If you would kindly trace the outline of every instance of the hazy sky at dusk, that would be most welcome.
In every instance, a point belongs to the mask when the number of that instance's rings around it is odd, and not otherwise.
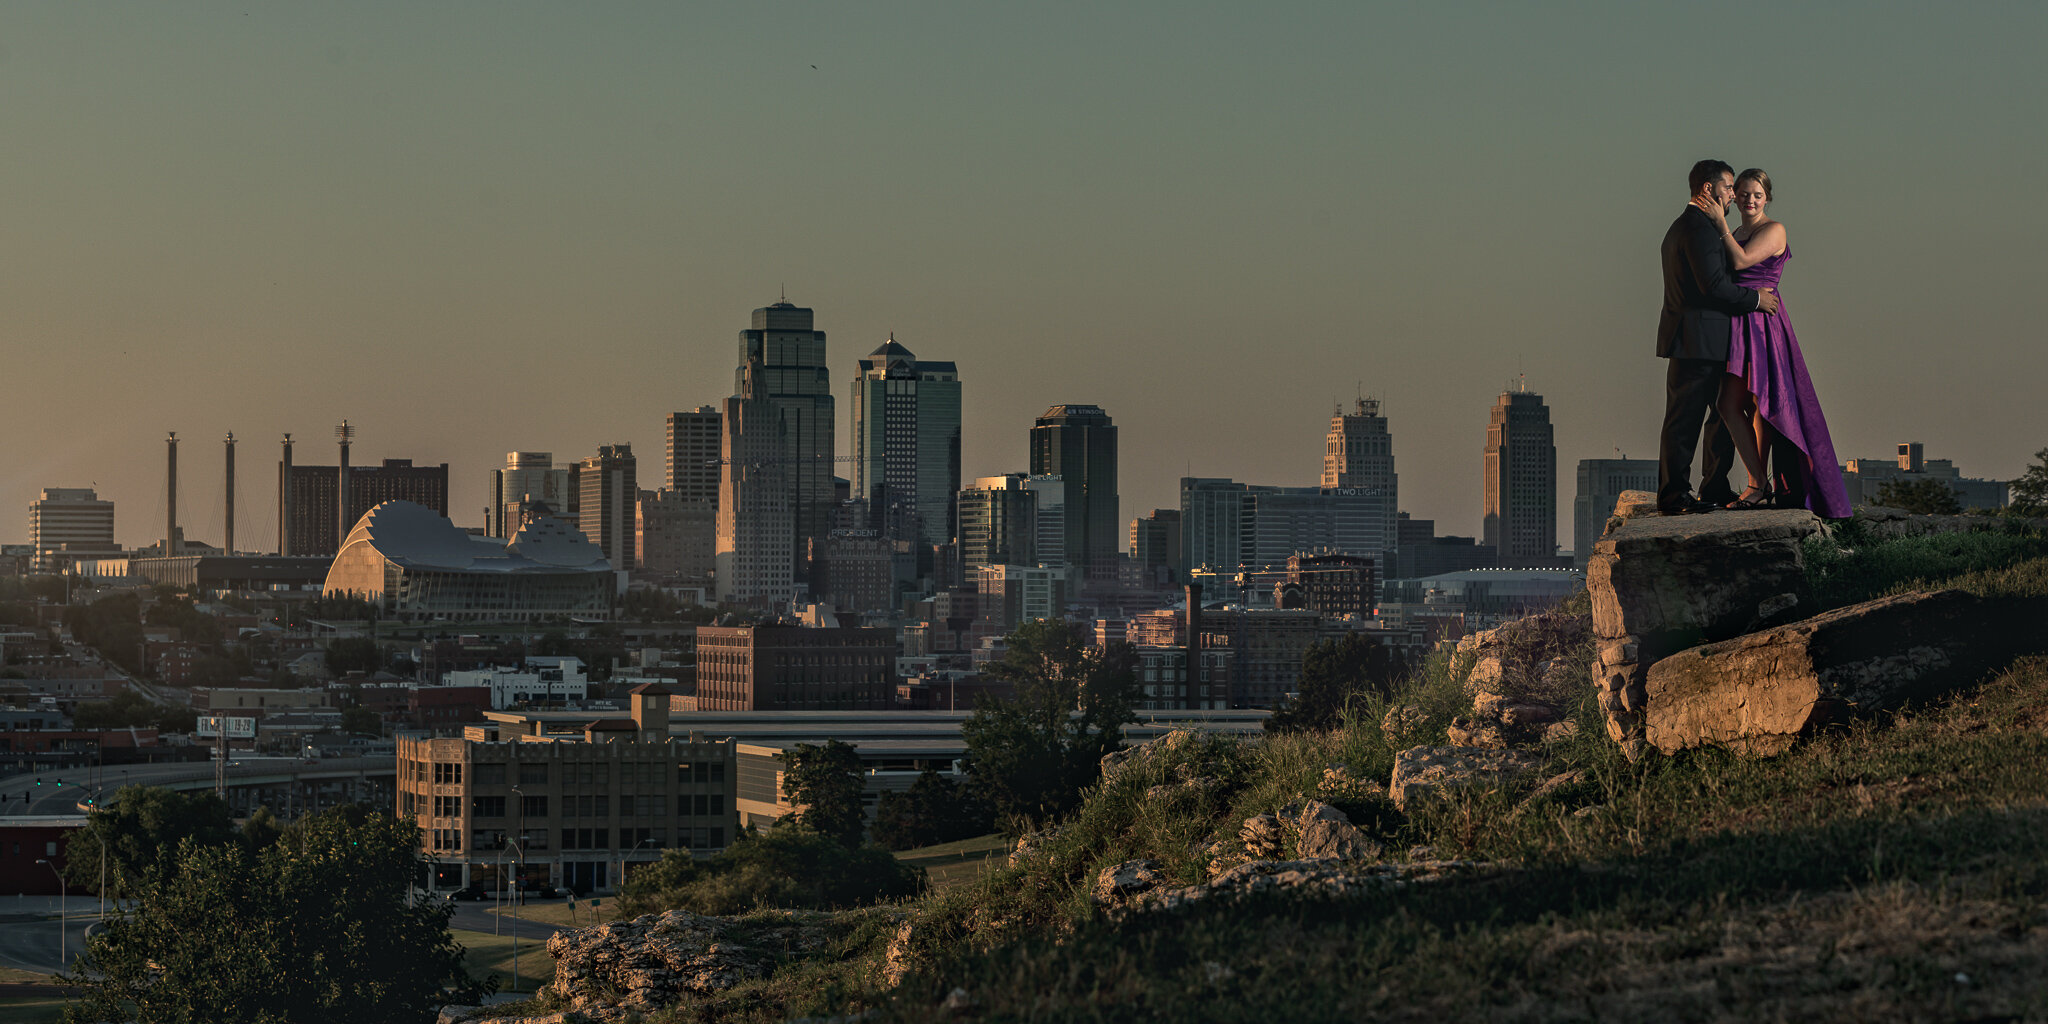
[[[1683,203],[1685,169],[1702,155],[1771,171],[1794,254],[1783,289],[1843,457],[1881,457],[1907,439],[1981,477],[2012,478],[2048,439],[2040,291],[2048,274],[2047,5],[1986,3],[1890,4],[1099,4],[15,4],[0,10],[0,338],[0,541],[27,540],[27,506],[42,486],[98,486],[129,545],[161,536],[164,432],[179,431],[186,535],[220,543],[220,437],[240,437],[240,546],[273,547],[276,440],[294,432],[300,462],[332,463],[332,425],[356,423],[358,464],[393,456],[450,465],[453,518],[479,524],[488,474],[514,448],[578,458],[609,442],[633,443],[646,487],[660,483],[662,416],[730,393],[737,331],[784,287],[829,332],[843,452],[852,367],[890,333],[922,357],[956,360],[966,385],[965,475],[1024,469],[1030,420],[1056,402],[1101,404],[1121,427],[1123,517],[1175,505],[1182,474],[1312,485],[1332,404],[1364,388],[1391,414],[1403,508],[1453,534],[1479,530],[1483,433],[1491,400],[1520,371],[1550,405],[1558,439],[1560,543],[1569,547],[1574,463],[1585,457],[1654,457],[1664,364],[1652,356],[1659,236]]]

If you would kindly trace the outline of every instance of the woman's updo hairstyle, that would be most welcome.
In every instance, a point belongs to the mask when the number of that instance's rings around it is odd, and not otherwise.
[[[1768,174],[1760,168],[1750,168],[1743,171],[1737,176],[1735,184],[1739,190],[1743,182],[1754,180],[1759,184],[1765,193],[1767,201],[1773,200],[1772,182]]]

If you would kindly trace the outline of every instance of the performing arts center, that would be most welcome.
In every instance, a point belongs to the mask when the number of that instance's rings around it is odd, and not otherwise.
[[[327,596],[351,595],[376,603],[381,617],[404,622],[459,621],[511,622],[608,617],[618,578],[600,549],[567,521],[545,513],[531,515],[510,540],[471,535],[429,507],[396,499],[375,506],[357,522],[334,559],[322,590]]]

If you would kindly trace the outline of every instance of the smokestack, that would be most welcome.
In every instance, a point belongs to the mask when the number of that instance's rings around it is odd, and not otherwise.
[[[334,429],[339,448],[339,462],[336,505],[337,513],[337,531],[334,550],[338,553],[353,524],[349,515],[350,499],[349,491],[350,449],[355,429],[345,420]]]
[[[177,467],[178,445],[176,431],[171,431],[167,439],[167,493],[165,547],[165,555],[174,555],[178,553],[177,494],[178,466]]]
[[[224,546],[226,554],[231,555],[235,554],[235,438],[231,431],[225,437],[225,516],[226,520]]]
[[[1188,583],[1185,588],[1187,609],[1185,646],[1186,650],[1185,668],[1186,674],[1185,698],[1190,709],[1196,705],[1198,688],[1201,677],[1202,612],[1201,603],[1202,584],[1198,583]]]
[[[292,435],[288,431],[282,438],[282,458],[279,474],[279,501],[278,555],[287,557],[293,553],[291,540],[292,498],[291,480],[293,464]]]

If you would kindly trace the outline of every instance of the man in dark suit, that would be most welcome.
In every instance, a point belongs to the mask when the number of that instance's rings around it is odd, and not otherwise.
[[[1689,203],[1669,228],[1661,244],[1664,296],[1657,337],[1657,355],[1668,360],[1666,411],[1660,439],[1658,509],[1668,514],[1713,511],[1736,498],[1726,479],[1734,460],[1733,441],[1714,407],[1728,359],[1732,332],[1730,318],[1755,311],[1775,312],[1779,302],[1771,289],[1746,289],[1733,283],[1731,264],[1719,232],[1705,212]],[[1718,159],[1696,163],[1688,178],[1691,195],[1726,206],[1734,197],[1734,169]],[[1704,424],[1709,436],[1698,500],[1691,495],[1691,469]]]

